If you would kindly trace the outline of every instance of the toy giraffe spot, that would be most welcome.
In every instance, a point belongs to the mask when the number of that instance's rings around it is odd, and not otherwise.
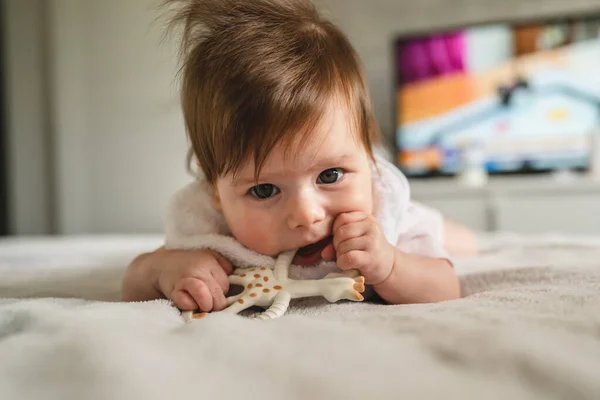
[[[268,282],[269,280],[270,279],[266,276],[263,278],[265,282]]]
[[[251,292],[250,297],[256,297],[257,295],[257,293],[252,293]]]
[[[261,267],[260,270],[263,271],[267,270],[267,268],[265,267]]]
[[[246,274],[240,274],[242,275],[238,275],[243,278],[244,277],[246,277]]]
[[[253,286],[254,285],[250,283],[248,286],[248,289],[251,289]]]
[[[277,285],[272,288],[275,290],[280,290],[283,288],[281,286]]]
[[[244,300],[243,299],[239,299],[238,301],[240,304],[244,304]]]
[[[258,283],[257,282],[256,287],[262,287],[264,286],[260,283]]]
[[[264,289],[263,290],[264,293],[268,293],[271,291],[267,288],[266,288]]]
[[[192,315],[192,319],[200,319],[206,316],[208,314],[205,312],[201,312],[197,313],[193,313]]]
[[[260,278],[260,274],[254,274],[254,278]]]

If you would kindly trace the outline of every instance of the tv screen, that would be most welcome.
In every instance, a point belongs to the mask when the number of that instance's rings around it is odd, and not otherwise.
[[[583,18],[515,24],[502,23],[473,26],[425,35],[398,38],[394,46],[397,81],[396,101],[398,165],[409,176],[455,175],[459,171],[466,152],[475,148],[480,150],[488,173],[516,173],[570,169],[584,170],[588,167],[592,136],[600,134],[600,15],[594,18]]]

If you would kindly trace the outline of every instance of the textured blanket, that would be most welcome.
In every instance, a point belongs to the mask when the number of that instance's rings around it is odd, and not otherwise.
[[[271,321],[257,321],[234,315],[213,314],[206,318],[184,324],[177,310],[165,301],[125,304],[118,302],[120,279],[126,262],[141,249],[154,247],[160,238],[74,239],[0,242],[0,310],[0,399],[189,399],[193,398],[244,399],[530,399],[600,399],[600,239],[548,237],[526,238],[495,236],[483,239],[484,252],[479,257],[456,261],[465,296],[460,300],[437,304],[394,306],[364,303],[327,304],[317,298],[295,302],[286,317]]]

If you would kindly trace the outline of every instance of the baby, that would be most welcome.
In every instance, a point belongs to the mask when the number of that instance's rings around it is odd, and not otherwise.
[[[320,17],[309,0],[166,0],[174,10],[172,23],[183,26],[182,108],[193,155],[199,169],[197,180],[176,195],[172,208],[185,217],[168,221],[167,228],[198,237],[209,234],[229,235],[252,252],[273,257],[286,250],[299,249],[293,263],[314,277],[324,263],[333,261],[340,270],[358,269],[377,294],[389,304],[443,301],[460,297],[460,288],[450,260],[450,253],[474,251],[473,235],[464,227],[444,221],[438,212],[410,201],[409,185],[403,174],[377,151],[381,142],[359,58],[346,37],[337,27]],[[215,250],[160,250],[137,257],[128,268],[123,281],[122,296],[124,301],[141,301],[164,297],[171,299],[180,309],[209,311],[225,309],[225,295],[229,288],[227,276],[232,270],[231,262]]]

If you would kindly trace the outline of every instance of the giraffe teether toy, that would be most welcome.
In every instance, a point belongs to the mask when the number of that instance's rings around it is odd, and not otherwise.
[[[259,314],[254,318],[261,319],[273,319],[283,316],[287,310],[291,299],[320,296],[333,303],[342,300],[362,301],[364,297],[360,294],[365,291],[364,278],[355,270],[339,273],[330,273],[322,279],[314,280],[293,280],[288,278],[288,271],[296,251],[283,252],[278,258],[272,271],[269,267],[241,268],[235,269],[228,282],[233,285],[239,285],[244,288],[242,293],[227,298],[228,307],[221,312],[238,313],[252,306],[267,308],[265,312]],[[181,314],[186,321],[204,317],[207,313],[197,313],[189,311]]]

